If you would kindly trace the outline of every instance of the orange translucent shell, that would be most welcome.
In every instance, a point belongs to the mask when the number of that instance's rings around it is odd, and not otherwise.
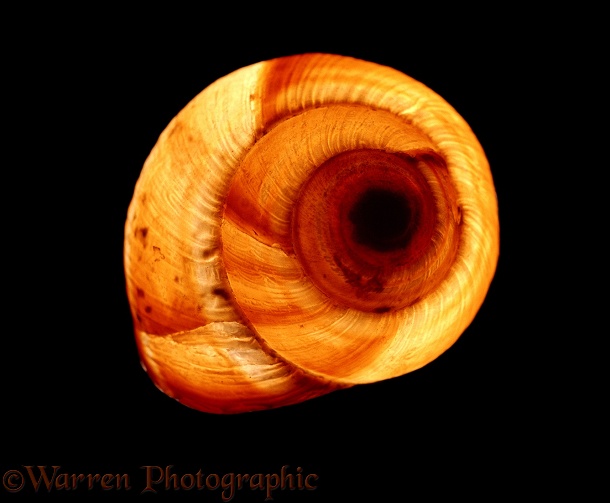
[[[496,195],[487,159],[471,129],[455,110],[429,88],[394,69],[361,60],[329,54],[306,54],[261,62],[233,72],[208,86],[169,123],[145,163],[126,217],[124,258],[127,289],[141,361],[153,381],[164,392],[190,407],[211,413],[239,413],[293,404],[345,387],[393,378],[423,367],[449,348],[471,322],[483,302],[495,272],[499,249],[499,228]]]

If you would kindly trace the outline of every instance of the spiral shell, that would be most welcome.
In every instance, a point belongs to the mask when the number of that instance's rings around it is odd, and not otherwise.
[[[278,407],[301,402],[339,389],[396,377],[420,368],[447,350],[470,324],[482,304],[495,273],[499,250],[499,227],[496,194],[486,155],[469,126],[447,102],[421,83],[392,68],[348,57],[314,53],[278,58],[244,67],[212,83],[179,112],[160,136],[142,168],[126,218],[124,249],[126,285],[141,362],[158,389],[188,406],[209,413],[237,413]]]

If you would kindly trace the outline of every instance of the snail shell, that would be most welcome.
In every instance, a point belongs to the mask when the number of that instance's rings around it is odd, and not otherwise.
[[[186,406],[210,413],[240,413],[298,403],[345,387],[393,378],[415,370],[434,360],[454,343],[472,321],[484,299],[495,272],[499,250],[499,227],[496,194],[486,155],[467,123],[450,105],[423,84],[392,68],[348,57],[315,53],[278,58],[244,67],[212,83],[179,112],[162,133],[144,165],[134,191],[125,226],[124,259],[127,293],[134,321],[135,337],[142,364],[157,387]]]

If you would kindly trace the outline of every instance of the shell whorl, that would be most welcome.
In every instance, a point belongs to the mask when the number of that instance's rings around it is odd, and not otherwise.
[[[191,408],[214,413],[239,413],[297,403],[345,387],[397,377],[426,365],[448,349],[471,323],[484,299],[495,272],[499,247],[499,225],[495,189],[485,153],[467,123],[446,101],[422,84],[391,67],[331,54],[305,54],[270,60],[244,67],[212,83],[179,112],[160,136],[142,168],[126,218],[124,259],[127,289],[141,361],[154,382],[163,391]]]

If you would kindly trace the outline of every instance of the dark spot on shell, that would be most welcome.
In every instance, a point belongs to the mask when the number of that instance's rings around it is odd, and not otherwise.
[[[147,313],[151,313],[152,309],[152,307],[150,306],[145,306],[145,312]]]
[[[392,307],[384,306],[383,307],[379,307],[374,309],[373,311],[376,313],[385,313],[390,311]]]
[[[144,297],[145,295],[145,293],[143,289],[139,288],[137,288],[136,291],[138,297]]]
[[[160,247],[157,246],[153,246],[153,250],[155,258],[154,261],[156,262],[160,260],[164,260],[165,258],[165,256],[161,251]]]
[[[148,232],[148,228],[146,227],[142,227],[140,228],[136,228],[134,234],[137,239],[141,242],[142,246],[146,247],[146,240]]]
[[[220,296],[226,300],[228,300],[230,299],[230,295],[225,289],[221,288],[216,288],[211,292],[215,295],[216,295]]]
[[[141,315],[140,317],[139,313],[136,313],[136,318],[138,322],[141,322],[142,320]]]
[[[179,283],[180,280],[178,276],[175,276],[174,278],[174,282]]]
[[[215,253],[215,248],[210,248],[212,249],[204,249],[202,252],[202,256],[204,259],[208,259],[212,257]]]

